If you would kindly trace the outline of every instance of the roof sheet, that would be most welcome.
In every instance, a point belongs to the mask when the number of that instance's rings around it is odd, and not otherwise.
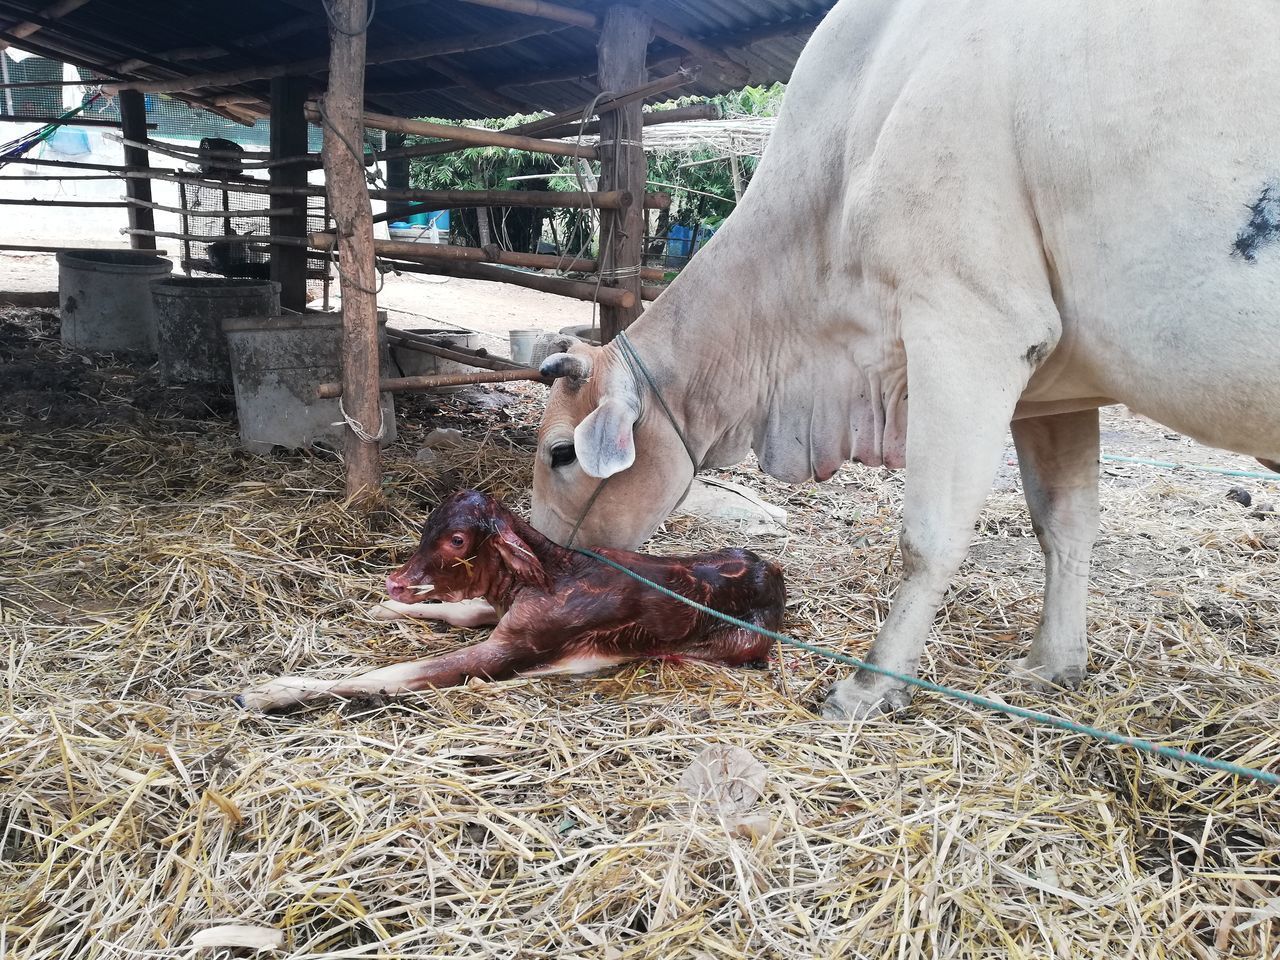
[[[369,66],[366,78],[368,104],[374,109],[403,116],[433,116],[459,119],[504,116],[519,111],[568,110],[587,102],[595,93],[596,36],[593,31],[454,0],[379,0],[367,39],[370,52],[410,42],[506,31],[543,31],[508,43],[448,56],[445,60],[416,60]],[[14,45],[90,68],[117,79],[170,79],[324,56],[328,51],[327,24],[321,3],[316,0],[94,0],[60,18],[44,21],[43,29]],[[787,80],[806,38],[835,0],[649,0],[644,8],[677,30],[723,50],[744,69],[748,84],[765,84]],[[48,0],[0,0],[0,38],[18,21],[42,22],[39,13]],[[693,58],[667,41],[656,38],[649,47],[650,71],[656,77]],[[737,86],[708,68],[692,84],[657,99],[684,94],[713,95]],[[202,97],[244,92],[266,98],[269,81],[252,80],[198,91]],[[560,4],[604,14],[608,0],[557,0]],[[323,74],[316,74],[317,90],[323,86]]]

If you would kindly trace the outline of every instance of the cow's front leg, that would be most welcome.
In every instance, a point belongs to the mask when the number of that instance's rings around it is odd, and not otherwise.
[[[1038,680],[1063,687],[1075,687],[1084,678],[1087,663],[1086,602],[1091,551],[1099,529],[1098,463],[1099,459],[1099,415],[1097,409],[1076,413],[1014,421],[1012,427],[1026,496],[1034,529],[1045,555],[1046,569],[1044,604],[1041,620],[1027,657],[1018,665]]]
[[[401,619],[416,619],[440,621],[459,627],[476,627],[496,624],[502,615],[485,599],[475,599],[456,602],[433,602],[409,603],[389,599],[379,602],[367,612],[372,619],[390,621]]]
[[[887,618],[866,659],[870,663],[914,678],[923,647],[945,591],[969,548],[977,518],[996,472],[1016,401],[1031,371],[1021,356],[1000,358],[999,352],[1014,354],[1020,340],[990,332],[986,343],[978,325],[968,326],[953,318],[952,323],[965,329],[972,339],[966,343],[924,344],[913,353],[908,341],[908,385],[910,405],[906,446],[907,474],[900,545],[904,574]],[[849,719],[904,708],[914,689],[900,681],[863,669],[836,684],[821,711],[827,719]]]
[[[251,709],[269,711],[329,697],[346,698],[383,695],[397,696],[432,687],[456,686],[473,677],[489,680],[509,679],[539,662],[537,653],[526,644],[516,642],[500,626],[487,640],[443,655],[399,663],[347,678],[328,680],[299,676],[281,677],[252,688],[235,698],[236,702]]]

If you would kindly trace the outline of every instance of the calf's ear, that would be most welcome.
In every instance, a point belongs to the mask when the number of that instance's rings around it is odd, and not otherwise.
[[[578,463],[586,474],[602,480],[628,468],[635,462],[635,452],[633,428],[639,414],[636,405],[622,398],[605,396],[594,410],[577,425],[574,432],[574,445]]]
[[[493,543],[503,563],[515,578],[525,583],[537,586],[549,592],[552,588],[552,583],[541,562],[529,546],[518,534],[506,519],[500,518],[494,522],[494,532]]]

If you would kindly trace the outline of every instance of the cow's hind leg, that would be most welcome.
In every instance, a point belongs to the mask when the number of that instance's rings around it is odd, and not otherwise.
[[[1072,688],[1083,680],[1086,670],[1086,599],[1091,551],[1098,532],[1099,518],[1098,482],[1099,416],[1097,409],[1070,414],[1013,421],[1012,430],[1033,526],[1045,555],[1046,569],[1044,604],[1041,620],[1028,655],[1019,666],[1042,682]]]
[[[981,508],[994,479],[1015,405],[1031,373],[1031,356],[1042,352],[1038,346],[1029,351],[1025,326],[980,315],[960,316],[947,316],[933,326],[940,334],[921,336],[914,342],[906,336],[910,409],[906,433],[907,472],[900,546],[904,574],[887,619],[865,659],[875,666],[914,678],[928,633],[946,589],[967,552]],[[855,718],[906,707],[914,688],[900,680],[863,669],[836,685],[822,708],[823,716],[832,719]],[[944,335],[946,330],[964,332],[964,340]]]

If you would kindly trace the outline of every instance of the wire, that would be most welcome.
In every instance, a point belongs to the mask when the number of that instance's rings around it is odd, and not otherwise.
[[[331,7],[330,0],[322,0],[322,5],[333,29],[340,34],[349,37],[356,37],[366,33],[374,18],[376,11],[377,0],[369,0],[369,7],[367,19],[363,27],[355,31],[348,31],[338,24]]]

